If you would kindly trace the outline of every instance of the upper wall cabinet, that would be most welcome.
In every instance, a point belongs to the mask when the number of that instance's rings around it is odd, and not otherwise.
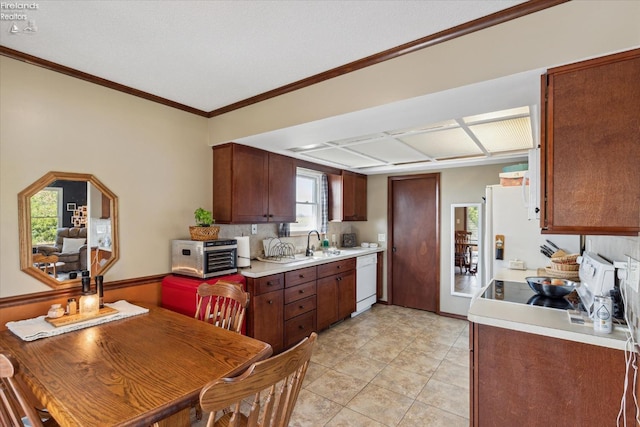
[[[237,223],[296,222],[295,204],[295,194],[296,172],[294,159],[243,145],[230,143],[213,147],[213,215],[217,223]]]
[[[551,69],[542,78],[542,99],[544,99],[541,124],[541,176],[543,204],[541,223],[544,232],[570,234],[637,235],[640,231],[640,137],[640,48],[630,51]]]
[[[346,171],[342,171],[341,175],[328,175],[330,188],[329,213],[330,220],[335,221],[367,221],[367,176]]]

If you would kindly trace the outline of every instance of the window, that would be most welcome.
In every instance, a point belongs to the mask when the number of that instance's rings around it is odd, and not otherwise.
[[[479,222],[479,211],[477,207],[466,207],[466,231],[471,232],[469,240],[477,242],[478,240]]]
[[[290,225],[291,232],[307,232],[315,229],[319,229],[320,219],[320,186],[321,174],[317,172],[301,168],[297,168],[296,183],[296,222]]]
[[[31,219],[32,241],[32,245],[47,244],[55,244],[57,228],[61,226],[62,222],[62,188],[48,187],[32,196],[30,201],[31,207]]]

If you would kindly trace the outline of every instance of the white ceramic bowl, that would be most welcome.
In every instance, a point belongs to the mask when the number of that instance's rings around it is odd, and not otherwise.
[[[370,244],[366,242],[362,242],[364,243],[361,243],[361,247],[365,248],[369,248]]]
[[[370,243],[369,246],[371,248],[377,248],[378,246],[378,244],[376,243]]]

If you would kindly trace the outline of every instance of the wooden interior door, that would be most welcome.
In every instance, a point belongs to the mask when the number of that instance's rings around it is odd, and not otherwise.
[[[388,214],[390,227],[389,232],[391,246],[389,276],[389,300],[391,304],[435,312],[439,312],[440,261],[439,222],[439,173],[406,176],[390,177],[388,182],[389,196],[389,210]]]

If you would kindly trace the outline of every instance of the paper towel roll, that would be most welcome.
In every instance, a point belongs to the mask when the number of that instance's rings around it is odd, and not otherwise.
[[[250,236],[238,236],[233,238],[237,240],[237,267],[246,267],[250,266]]]

